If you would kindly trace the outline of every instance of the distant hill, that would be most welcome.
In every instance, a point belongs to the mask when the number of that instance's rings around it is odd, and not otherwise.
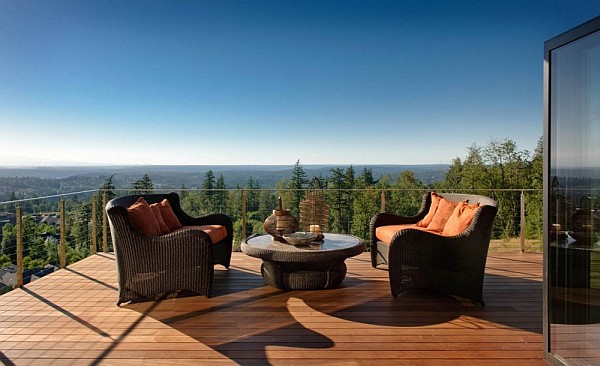
[[[95,189],[102,185],[114,173],[113,183],[118,188],[129,189],[132,183],[141,178],[144,174],[148,174],[153,181],[156,188],[177,189],[183,186],[187,188],[200,188],[207,171],[212,170],[216,177],[222,174],[228,188],[244,187],[250,177],[262,188],[273,188],[279,180],[291,178],[293,165],[202,165],[170,166],[152,165],[150,166],[121,166],[45,167],[0,168],[0,202],[8,200],[14,194],[19,198],[25,198],[67,193]],[[443,180],[449,166],[444,164],[433,165],[366,165],[373,173],[375,180],[389,173],[393,177],[404,170],[412,170],[417,178],[426,184]],[[303,165],[304,169],[309,179],[316,176],[328,177],[332,168],[346,168],[350,165]],[[365,165],[357,165],[353,167],[358,177]]]

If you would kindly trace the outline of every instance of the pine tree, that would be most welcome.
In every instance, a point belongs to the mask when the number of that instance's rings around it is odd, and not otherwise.
[[[144,174],[144,176],[140,179],[133,183],[131,187],[132,189],[131,194],[136,194],[153,193],[154,191],[154,186],[152,181],[148,174]]]
[[[210,169],[205,175],[202,185],[202,191],[201,195],[202,201],[202,213],[206,214],[214,212],[215,202],[215,191],[214,191],[216,183],[214,173]]]
[[[376,183],[373,177],[372,169],[365,166],[363,169],[359,178],[360,181],[364,182],[367,187],[372,186]]]
[[[302,165],[300,164],[300,160],[297,160],[292,171],[292,176],[288,188],[294,190],[290,209],[291,214],[295,216],[295,217],[299,217],[299,204],[304,197],[305,193],[304,188],[308,181],[307,179],[307,175],[304,170]]]
[[[223,213],[227,211],[227,197],[228,195],[226,190],[227,188],[224,178],[222,174],[220,174],[216,182],[215,189],[216,189],[215,196],[215,208],[219,213]]]
[[[330,170],[331,174],[328,180],[327,188],[331,190],[328,193],[328,198],[331,205],[330,212],[331,210],[331,219],[332,223],[331,228],[333,232],[343,232],[344,225],[343,222],[344,212],[346,205],[344,191],[345,187],[344,180],[344,171],[340,168],[332,168]]]

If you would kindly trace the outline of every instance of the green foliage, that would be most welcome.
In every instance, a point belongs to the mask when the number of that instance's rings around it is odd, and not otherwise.
[[[226,191],[227,187],[224,178],[222,174],[220,174],[216,182],[215,189],[217,190],[214,195],[214,207],[215,211],[219,213],[223,213],[227,212],[228,207],[227,206],[227,193]]]
[[[23,258],[23,268],[26,269],[41,268],[45,266],[45,264],[44,260],[40,259],[32,259],[31,257],[27,256]]]
[[[492,140],[484,146],[473,145],[467,148],[465,157],[457,157],[453,160],[443,180],[426,185],[411,171],[403,171],[394,176],[386,175],[375,178],[371,169],[363,167],[358,176],[353,166],[332,168],[326,176],[320,176],[330,208],[329,217],[329,232],[352,233],[368,242],[370,219],[381,210],[381,196],[384,191],[387,212],[408,216],[414,215],[421,206],[423,194],[428,191],[472,193],[490,196],[499,202],[499,209],[493,233],[495,238],[511,238],[519,235],[521,190],[525,191],[526,205],[525,225],[528,239],[541,239],[542,217],[542,191],[543,160],[541,140],[534,152],[520,151],[513,140]],[[206,173],[201,184],[202,190],[195,192],[182,191],[181,201],[184,211],[193,216],[202,216],[217,212],[228,214],[234,222],[234,239],[238,244],[243,232],[248,237],[255,233],[264,233],[263,222],[277,206],[277,196],[282,198],[283,208],[289,209],[294,216],[299,218],[299,204],[305,196],[307,187],[307,175],[298,159],[289,178],[280,179],[272,190],[261,189],[257,179],[248,177],[243,189],[246,201],[246,226],[242,229],[242,188],[238,184],[235,190],[228,190],[222,174],[217,177],[211,170]],[[92,231],[91,222],[93,213],[90,199],[77,198],[67,201],[67,264],[89,256]],[[26,214],[23,218],[24,250],[28,265],[35,266],[51,263],[58,264],[58,241],[52,237],[57,231],[52,225],[37,223],[33,216]],[[11,263],[16,257],[16,227],[7,223],[2,229],[0,265]],[[56,212],[58,200],[49,199],[39,203],[24,202],[23,206],[24,212],[34,212],[42,207],[47,212]],[[132,191],[138,193],[152,192],[155,186],[149,176],[145,175],[131,186]],[[102,199],[100,193],[96,198],[96,230],[98,242],[102,240]],[[106,194],[108,199],[115,197],[115,188],[112,174],[100,188]]]
[[[417,179],[412,171],[402,171],[397,177],[395,181],[391,186],[392,190],[386,202],[386,212],[391,212],[403,216],[411,216],[415,214],[421,206],[423,195],[427,188]]]
[[[0,255],[0,268],[4,268],[12,264],[12,262],[8,255],[4,254]]]
[[[308,182],[307,176],[299,160],[297,160],[292,171],[292,176],[289,182],[288,188],[293,189],[292,195],[292,199],[290,203],[290,213],[298,218],[299,215],[299,204],[304,197],[305,192],[304,191],[305,186]]]
[[[131,194],[136,194],[153,193],[154,191],[154,186],[153,182],[149,176],[147,175],[149,174],[144,174],[144,176],[140,179],[134,182],[131,186],[132,190],[131,189]]]
[[[2,231],[2,254],[10,258],[16,258],[16,242],[17,240],[16,229],[15,225],[8,223],[3,226]]]
[[[359,180],[356,188],[365,189],[362,191],[358,191],[355,196],[353,202],[353,210],[354,214],[350,233],[358,237],[365,239],[366,243],[370,233],[370,221],[373,216],[380,212],[381,202],[381,191],[373,186],[368,186],[366,182]]]

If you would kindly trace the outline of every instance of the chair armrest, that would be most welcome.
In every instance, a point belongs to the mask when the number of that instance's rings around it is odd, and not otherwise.
[[[421,215],[414,216],[410,217],[405,217],[392,214],[388,213],[379,213],[372,217],[370,224],[370,242],[372,247],[375,243],[376,239],[376,228],[383,226],[392,225],[415,224],[422,218]]]
[[[392,214],[388,213],[379,213],[372,217],[370,222],[370,226],[375,228],[377,227],[391,225],[415,224],[421,219],[419,216],[405,217]]]

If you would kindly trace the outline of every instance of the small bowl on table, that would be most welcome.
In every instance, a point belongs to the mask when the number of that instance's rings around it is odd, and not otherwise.
[[[289,244],[297,246],[298,245],[307,245],[316,240],[317,238],[317,234],[306,232],[294,232],[296,233],[283,234],[283,239]]]

